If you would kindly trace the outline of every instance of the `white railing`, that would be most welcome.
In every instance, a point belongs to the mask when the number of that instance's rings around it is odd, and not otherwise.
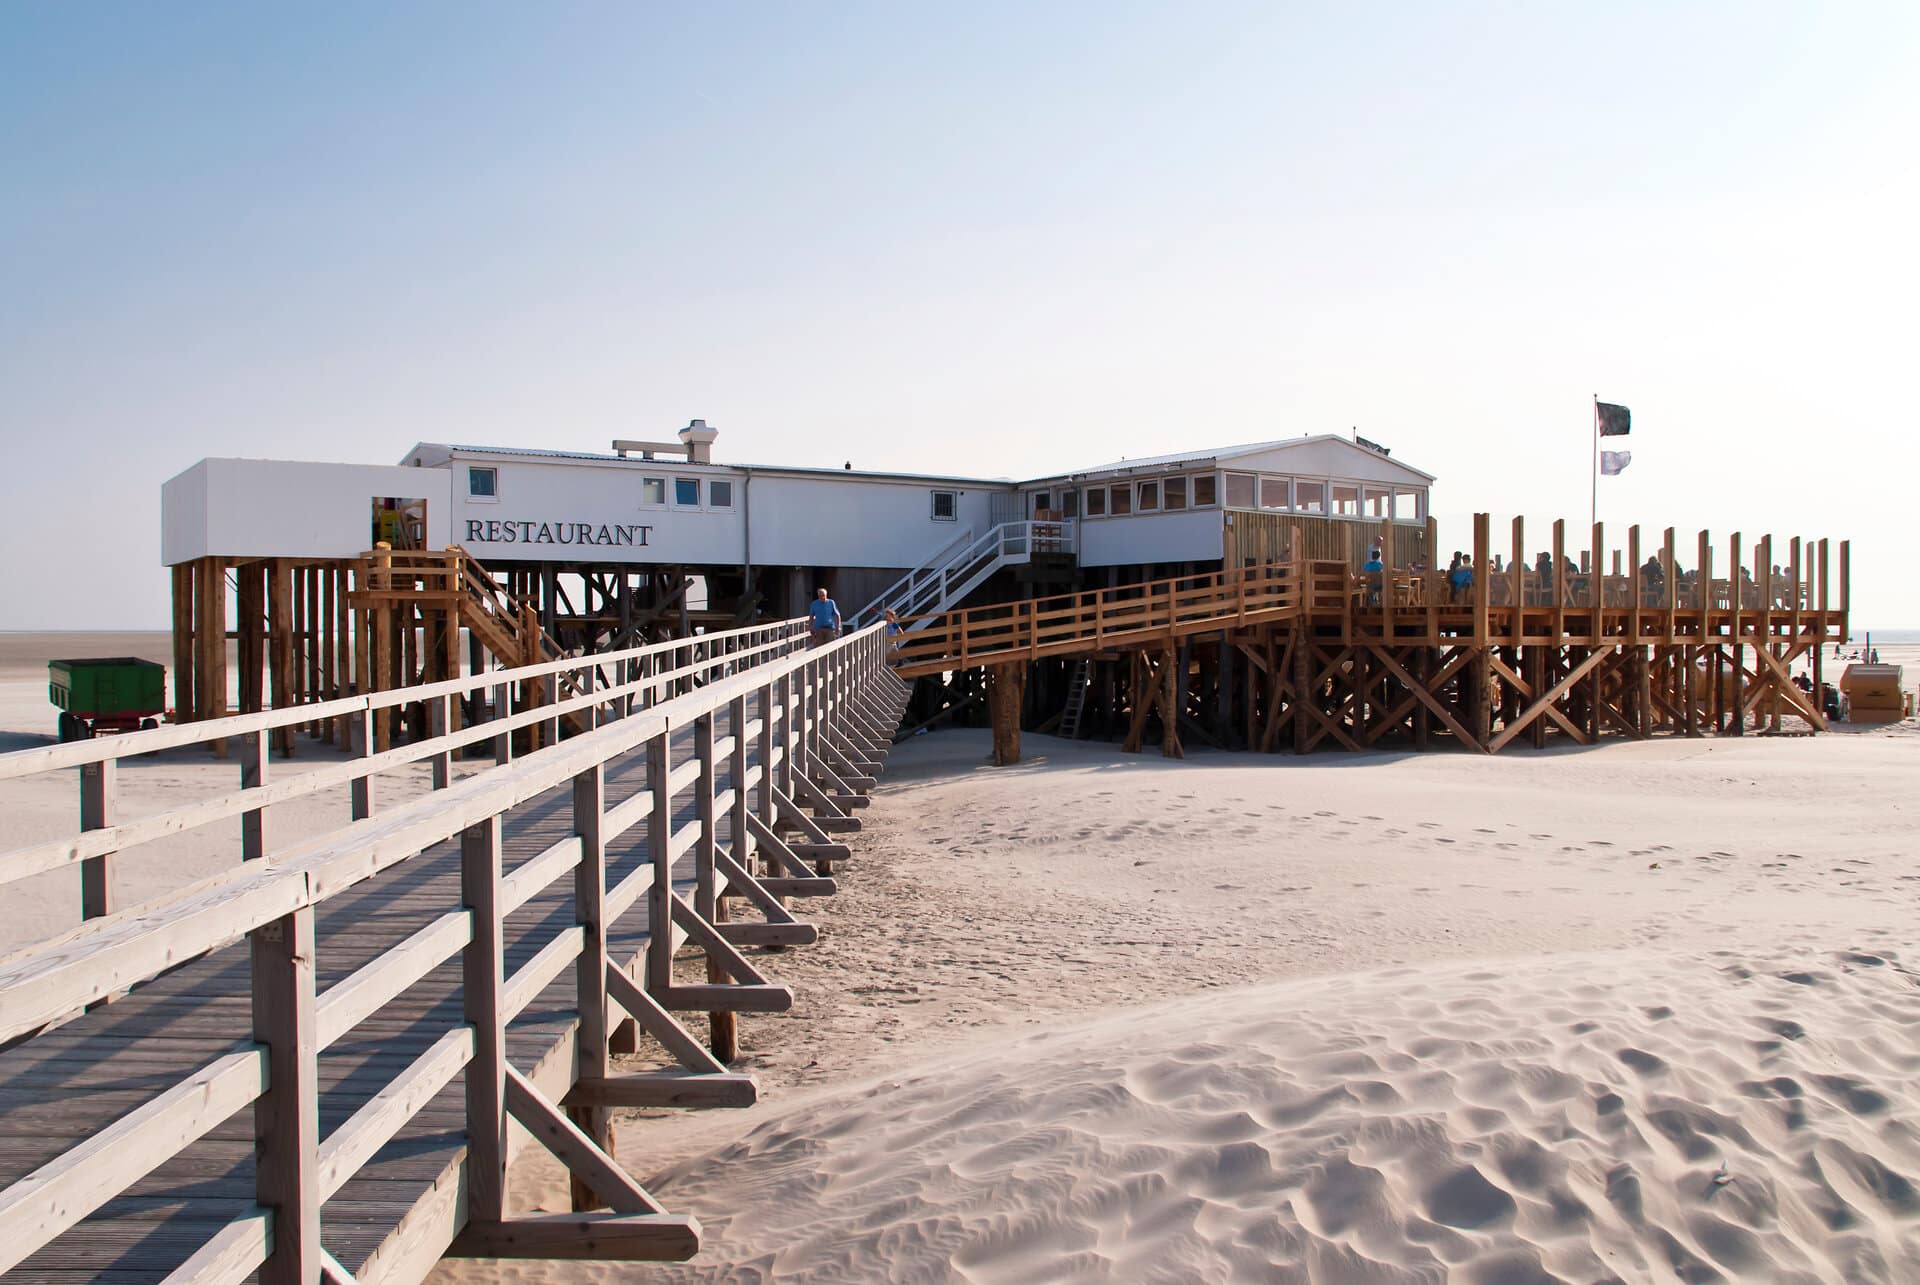
[[[1001,567],[1028,563],[1037,552],[1075,553],[1075,524],[1068,521],[1021,521],[998,524],[983,534],[962,544],[971,531],[951,542],[856,613],[850,624],[857,629],[881,619],[889,608],[903,617],[935,615],[963,598]],[[907,624],[909,631],[925,626],[923,620]]]

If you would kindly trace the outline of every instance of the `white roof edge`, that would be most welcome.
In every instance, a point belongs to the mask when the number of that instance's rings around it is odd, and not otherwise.
[[[1171,454],[1099,465],[1092,468],[1039,476],[1020,482],[1021,486],[1123,475],[1143,469],[1157,471],[1214,464],[1251,455],[1316,443],[1330,441],[1381,459],[1431,483],[1437,480],[1436,476],[1404,462],[1375,452],[1339,434],[1327,433],[1205,450],[1191,454]]]

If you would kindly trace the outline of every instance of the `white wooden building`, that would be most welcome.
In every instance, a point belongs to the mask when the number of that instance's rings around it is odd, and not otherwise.
[[[992,587],[1001,568],[1027,566],[1044,554],[1122,580],[1121,570],[1217,564],[1233,513],[1290,514],[1318,521],[1425,526],[1433,477],[1360,440],[1325,434],[1129,460],[1029,481],[720,462],[711,458],[716,431],[695,420],[672,442],[618,442],[605,454],[420,442],[396,465],[205,459],[163,485],[163,561],[173,567],[202,558],[348,558],[384,539],[398,547],[437,549],[457,543],[487,567],[558,570],[671,568],[708,579],[723,571],[773,609],[794,610],[816,583],[829,585],[848,610],[891,603],[907,613],[935,610]]]

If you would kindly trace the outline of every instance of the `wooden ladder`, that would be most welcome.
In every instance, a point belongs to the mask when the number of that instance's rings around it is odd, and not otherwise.
[[[1091,675],[1091,658],[1083,657],[1075,661],[1069,681],[1069,690],[1057,734],[1064,739],[1078,739]]]

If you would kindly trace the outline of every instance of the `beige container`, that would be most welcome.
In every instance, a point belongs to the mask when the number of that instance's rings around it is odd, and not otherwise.
[[[1908,715],[1909,707],[1901,686],[1902,668],[1898,665],[1857,663],[1847,666],[1840,679],[1840,689],[1847,699],[1849,710],[1849,721],[1872,723],[1898,722]]]

